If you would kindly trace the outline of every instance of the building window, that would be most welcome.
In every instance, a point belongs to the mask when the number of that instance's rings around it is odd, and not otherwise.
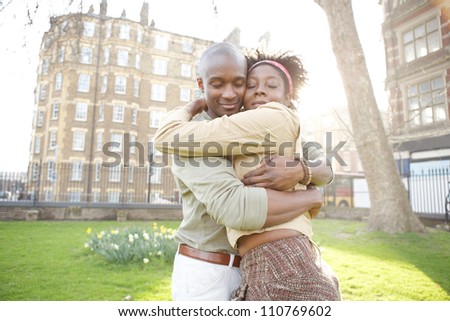
[[[39,100],[45,100],[46,98],[46,93],[47,89],[46,91],[47,85],[45,84],[41,84],[40,87]]]
[[[183,63],[182,62],[181,69],[181,76],[184,77],[191,77],[191,65]]]
[[[143,33],[142,29],[138,28],[137,32],[136,39],[138,43],[142,43],[143,39]]]
[[[46,49],[50,48],[51,44],[52,44],[52,40],[50,36],[48,36],[47,38],[46,36],[44,43],[43,42],[43,47]]]
[[[434,18],[413,28],[413,29],[403,33],[402,37],[405,62],[409,62],[421,57],[425,56],[440,49],[441,48],[440,37],[439,22],[437,17]]]
[[[155,35],[155,49],[166,50],[168,50],[168,39],[166,36],[162,35]]]
[[[131,134],[129,139],[130,145],[130,150],[132,154],[135,154],[138,147],[136,146],[137,136],[135,134]]]
[[[191,90],[188,88],[180,88],[180,101],[187,102],[189,102],[191,98]]]
[[[81,47],[80,63],[87,64],[91,64],[92,62],[92,55],[93,51],[92,48],[88,47]]]
[[[81,131],[74,131],[73,134],[72,150],[75,151],[84,151],[85,143],[85,132]]]
[[[444,77],[438,77],[420,83],[412,85],[407,88],[407,104],[410,122],[410,126],[413,127],[428,125],[434,122],[444,121],[447,120],[447,116],[446,89]]]
[[[60,103],[58,102],[54,102],[52,106],[52,110],[51,119],[53,120],[57,120],[59,116]]]
[[[69,202],[80,202],[81,200],[81,192],[79,191],[70,191],[69,194]]]
[[[85,92],[85,93],[89,92],[90,82],[90,75],[88,74],[81,74],[79,75],[78,84],[78,92]]]
[[[152,138],[151,141],[151,147],[152,151],[151,151],[154,156],[162,156],[163,154],[162,152],[155,148],[154,138]]]
[[[62,73],[60,72],[58,72],[55,77],[55,84],[54,88],[56,92],[57,91],[61,90],[62,86]]]
[[[120,201],[120,191],[111,191],[109,192],[108,193],[108,202],[111,203],[119,203]],[[120,182],[120,178],[119,176],[119,180]]]
[[[128,51],[123,49],[119,49],[117,52],[117,65],[122,66],[128,66],[128,61],[129,53]]]
[[[37,122],[37,127],[42,127],[43,123],[44,113],[44,111],[38,111]]]
[[[165,102],[166,100],[166,86],[161,84],[152,84],[151,93],[151,100]]]
[[[130,165],[130,167],[128,169],[128,182],[131,183],[133,182],[134,176],[134,165]]]
[[[54,150],[56,148],[57,142],[57,132],[55,131],[50,131],[49,142],[49,148],[50,150]]]
[[[79,102],[76,104],[75,119],[75,120],[80,121],[85,121],[87,120],[88,104],[86,103]]]
[[[34,152],[35,154],[39,154],[40,153],[41,145],[41,138],[40,136],[36,136],[35,139]]]
[[[58,56],[58,60],[60,63],[64,62],[65,58],[65,47],[63,46],[59,48]]]
[[[167,75],[167,71],[168,61],[163,59],[155,58],[153,61],[153,71],[152,69],[153,74],[160,75]]]
[[[63,21],[61,24],[61,25],[60,29],[62,34],[65,34],[67,32],[68,26],[68,21],[66,20],[67,21]]]
[[[140,69],[141,67],[141,56],[140,54],[136,54],[135,59],[135,67],[136,69]]]
[[[161,183],[161,179],[162,169],[161,167],[152,167],[151,183],[157,184]]]
[[[160,110],[152,110],[150,113],[150,127],[153,128],[159,128],[161,120],[164,115],[164,112]]]
[[[123,135],[120,133],[111,133],[111,142],[113,143],[110,148],[110,151],[114,151],[119,152],[122,150],[122,141]]]
[[[108,79],[108,75],[103,75],[102,80],[101,93],[106,93],[107,89]]]
[[[101,177],[101,164],[100,162],[96,162],[95,165],[95,181],[98,182],[100,181]]]
[[[113,108],[113,116],[112,121],[114,122],[118,122],[122,123],[124,120],[124,106],[122,105],[114,105]]]
[[[32,169],[32,181],[37,181],[39,176],[39,164],[35,162],[34,164],[33,162]]]
[[[92,194],[92,202],[96,203],[100,201],[100,193],[97,189],[97,191],[93,191]]]
[[[121,167],[119,166],[112,166],[114,167],[110,167],[109,172],[109,182],[120,182],[121,174]]]
[[[48,202],[53,200],[53,191],[51,190],[46,190],[45,193],[45,201]]]
[[[133,108],[132,111],[131,117],[131,121],[132,125],[136,125],[137,123],[137,116],[138,110],[137,108]]]
[[[103,132],[97,132],[96,149],[98,151],[102,151],[103,143]]]
[[[138,79],[134,79],[133,91],[133,95],[136,97],[139,97],[139,89],[140,81]]]
[[[110,50],[109,48],[105,48],[104,51],[104,59],[103,63],[106,65],[108,65],[110,61]]]
[[[72,164],[71,180],[74,181],[81,181],[82,179],[83,168],[83,164],[82,161],[73,161]]]
[[[112,34],[112,24],[110,23],[109,22],[106,26],[106,35],[105,33],[106,38],[110,38]]]
[[[182,45],[182,51],[185,53],[192,53],[193,51],[193,45],[191,40],[183,40]]]
[[[120,39],[129,40],[130,38],[130,26],[128,25],[121,25],[120,28],[119,37]]]
[[[103,122],[104,120],[104,114],[105,106],[104,104],[100,104],[99,109],[99,113],[98,120],[99,122]]]
[[[55,162],[53,161],[48,161],[47,166],[47,180],[52,181],[54,181],[56,178],[56,173]]]
[[[115,93],[118,94],[125,94],[126,92],[126,80],[127,80],[125,76],[116,76],[115,81]]]
[[[44,59],[42,62],[42,69],[41,71],[42,75],[48,75],[49,69],[49,59]]]
[[[84,22],[83,36],[89,37],[93,37],[95,33],[95,23],[91,22]]]

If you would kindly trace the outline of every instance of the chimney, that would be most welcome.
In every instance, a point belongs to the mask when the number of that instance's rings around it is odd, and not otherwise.
[[[259,39],[258,44],[258,48],[264,50],[262,51],[267,51],[269,47],[270,43],[270,32],[265,32]]]
[[[100,16],[104,17],[105,15],[106,17],[107,11],[107,2],[106,0],[102,0],[101,4],[100,5]]]
[[[224,42],[227,42],[232,44],[238,47],[240,47],[240,29],[237,27],[236,26],[224,40]]]
[[[140,23],[143,25],[148,26],[149,7],[149,6],[147,2],[143,2],[140,14]]]

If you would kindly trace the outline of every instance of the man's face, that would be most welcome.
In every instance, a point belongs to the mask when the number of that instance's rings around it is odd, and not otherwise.
[[[204,77],[197,80],[200,89],[204,92],[206,103],[208,107],[208,113],[213,119],[225,115],[229,116],[238,112],[241,107],[246,88],[246,77],[247,67],[245,59],[239,59],[231,55],[225,55],[221,54],[214,57],[204,68]]]

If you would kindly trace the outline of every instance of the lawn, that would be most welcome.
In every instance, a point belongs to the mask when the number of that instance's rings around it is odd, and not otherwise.
[[[170,291],[171,265],[159,260],[145,264],[135,263],[127,265],[114,264],[83,247],[88,238],[86,231],[89,227],[95,232],[130,226],[151,226],[152,222],[92,222],[61,222],[45,221],[29,222],[0,222],[0,300],[5,301],[15,300],[22,301],[101,301],[105,300],[118,301],[128,298],[139,301],[148,300],[171,300]],[[323,250],[323,256],[336,272],[340,279],[344,300],[351,301],[410,301],[450,301],[450,233],[430,228],[426,235],[408,233],[402,234],[370,233],[366,231],[366,224],[362,222],[322,219],[314,220],[315,240]],[[158,222],[159,225],[176,228],[180,222]]]

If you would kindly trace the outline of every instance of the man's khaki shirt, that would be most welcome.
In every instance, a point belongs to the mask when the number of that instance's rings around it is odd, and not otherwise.
[[[278,103],[269,103],[255,110],[251,110],[231,117],[221,117],[211,121],[210,117],[205,112],[194,120],[202,122],[202,126],[197,123],[186,123],[192,118],[189,112],[183,107],[172,111],[164,120],[155,137],[156,148],[162,151],[187,156],[202,155],[225,156],[234,155],[234,165],[238,179],[258,165],[262,157],[268,154],[281,154],[293,158],[295,152],[301,156],[302,148],[300,137],[300,128],[298,117],[293,111]],[[278,228],[290,228],[298,230],[308,237],[312,237],[312,231],[309,212],[291,221],[278,226],[252,231],[227,225],[229,241],[235,247],[238,238],[242,235],[261,232]],[[315,150],[309,150],[309,157],[317,157],[322,156],[322,152]],[[229,162],[227,166],[232,166]]]
[[[182,196],[183,220],[175,236],[177,241],[205,251],[236,253],[236,250],[231,247],[226,235],[226,227],[241,230],[252,230],[261,228],[266,220],[268,204],[267,195],[264,188],[251,188],[244,186],[237,176],[230,161],[221,157],[186,157],[174,155],[172,170],[177,185]],[[212,120],[207,114],[203,113],[194,119],[193,121]]]

